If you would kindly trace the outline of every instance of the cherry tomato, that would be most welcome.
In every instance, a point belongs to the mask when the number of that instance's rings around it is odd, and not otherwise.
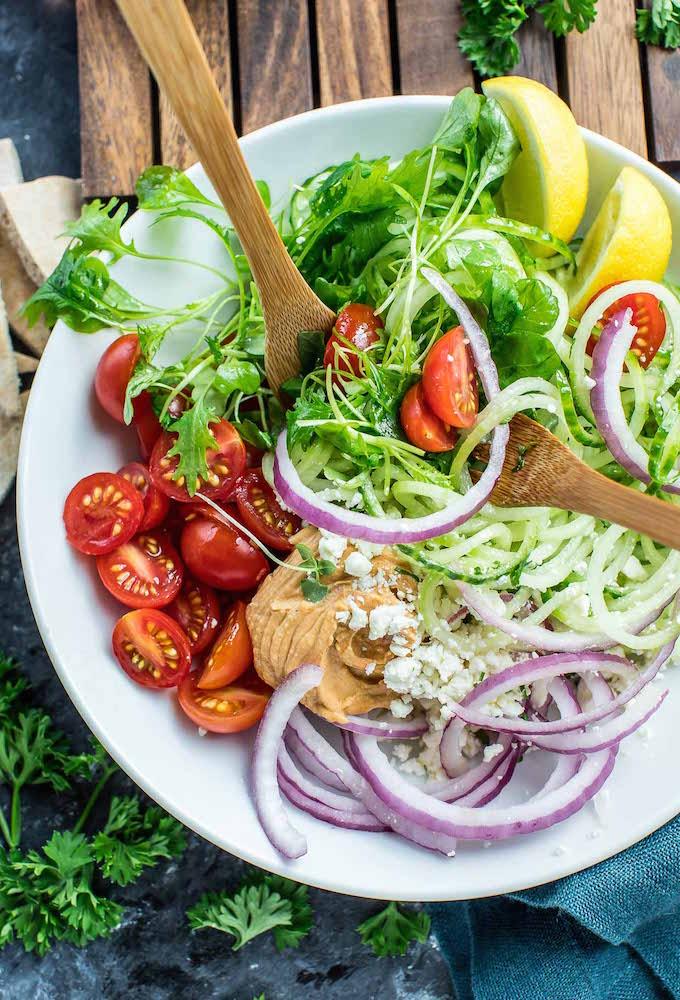
[[[114,628],[112,639],[114,654],[125,671],[132,679],[143,686],[159,689],[178,686],[188,673],[191,663],[191,654],[187,638],[178,624],[165,613],[153,609],[130,611],[121,617]]]
[[[199,490],[213,500],[225,499],[232,492],[234,484],[246,467],[246,457],[245,448],[239,434],[229,421],[223,419],[210,425],[210,429],[218,445],[217,450],[207,450],[208,472],[207,482],[203,483],[200,479],[194,484],[194,491]],[[167,453],[175,442],[177,435],[164,431],[155,444],[150,461],[150,472],[155,485],[173,499],[188,502],[192,500],[183,478],[175,479],[174,474],[179,461],[178,456],[169,457]]]
[[[425,360],[422,375],[422,384],[425,400],[431,411],[446,424],[459,428],[469,428],[474,424],[478,410],[478,394],[477,377],[471,352],[462,327],[458,326],[444,334],[431,348]]]
[[[188,639],[192,654],[196,654],[203,651],[213,639],[219,628],[220,610],[218,598],[214,590],[208,586],[185,575],[180,592],[171,604],[167,606],[166,612],[180,624]]]
[[[409,389],[402,400],[400,411],[400,417],[403,428],[409,441],[417,447],[430,452],[444,452],[453,448],[457,439],[457,432],[437,417],[428,406],[425,400],[422,383],[418,382]]]
[[[131,375],[141,353],[138,336],[134,334],[128,334],[118,338],[104,352],[97,366],[94,382],[95,393],[102,408],[117,422],[124,423],[123,413],[126,390]]]
[[[197,672],[191,673],[185,677],[178,691],[179,704],[188,717],[198,726],[211,732],[222,733],[238,732],[251,727],[260,721],[272,692],[252,670],[240,679],[239,683],[208,691],[202,690],[197,686]]]
[[[113,551],[97,558],[97,568],[103,584],[115,598],[125,605],[135,608],[156,608],[165,606],[175,598],[181,587],[184,572],[182,563],[167,534],[161,531],[155,530],[141,533]]]
[[[144,505],[141,497],[135,488],[119,475],[106,472],[90,475],[80,480],[66,498],[63,516],[67,538],[71,545],[84,554],[98,555],[113,551],[123,542],[128,541],[138,530],[144,515]]]
[[[160,525],[165,519],[169,510],[170,502],[167,496],[155,487],[151,480],[148,468],[140,462],[132,462],[120,469],[118,474],[128,481],[138,492],[142,498],[144,509],[144,515],[138,530],[143,531]]]
[[[632,323],[637,329],[630,348],[638,358],[642,368],[647,369],[663,343],[666,332],[666,318],[658,299],[652,293],[638,292],[623,296],[612,304],[604,313],[599,322],[600,326],[606,324],[616,313],[629,308],[633,310]],[[595,335],[590,335],[585,351],[591,356],[599,336],[599,332]],[[590,305],[599,294],[612,286],[610,283],[593,296],[588,304]]]
[[[295,514],[285,511],[278,501],[274,492],[265,479],[260,469],[252,469],[242,475],[237,482],[234,492],[241,522],[258,538],[266,545],[277,550],[292,551],[293,545],[290,539],[301,528],[301,521]]]
[[[197,687],[204,690],[214,690],[231,683],[243,674],[253,663],[253,650],[246,618],[246,603],[238,599],[229,610],[222,629],[212,648],[205,657],[203,671],[197,683]]]
[[[326,345],[323,362],[324,367],[332,366],[341,372],[351,372],[358,377],[361,373],[360,357],[348,347],[347,340],[363,352],[380,339],[377,330],[384,327],[382,319],[367,305],[359,303],[352,303],[344,307],[338,315],[333,331]]]
[[[197,579],[219,589],[234,591],[246,590],[258,585],[270,570],[263,553],[235,528],[200,516],[186,525],[182,532],[180,546],[183,558],[190,571]]]
[[[145,391],[135,398],[133,402],[133,425],[136,431],[140,447],[141,456],[145,461],[149,460],[154,446],[162,432],[162,428],[154,410],[150,394]]]

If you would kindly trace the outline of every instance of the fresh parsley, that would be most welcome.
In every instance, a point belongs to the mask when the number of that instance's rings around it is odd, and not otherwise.
[[[463,0],[462,7],[464,21],[458,36],[459,47],[482,77],[500,76],[510,72],[520,59],[520,51],[516,35],[532,9],[536,9],[541,16],[547,29],[559,38],[574,30],[583,32],[595,21],[597,0]]]
[[[238,950],[251,940],[261,934],[272,931],[277,949],[296,947],[309,932],[312,925],[312,912],[308,897],[308,888],[278,876],[265,873],[257,873],[250,876],[233,894],[226,891],[204,894],[187,912],[189,923],[194,930],[213,928],[228,934],[234,939],[233,950]]]
[[[359,925],[357,930],[364,944],[372,949],[377,957],[404,955],[410,943],[416,941],[423,943],[427,940],[430,930],[430,918],[425,912],[401,907],[395,902],[390,902],[385,908]]]
[[[667,48],[680,48],[680,0],[652,0],[651,7],[640,8],[636,12],[636,36],[642,42]]]
[[[100,831],[89,837],[84,831],[93,810],[116,767],[98,743],[89,754],[75,754],[44,711],[29,704],[29,684],[12,661],[0,654],[0,836],[7,846],[0,846],[0,947],[17,940],[29,951],[45,954],[55,942],[64,940],[78,946],[111,933],[120,923],[124,908],[99,889],[102,878],[126,886],[159,860],[181,854],[186,844],[182,826],[155,806],[144,808],[136,796],[111,799],[108,820]],[[67,792],[74,780],[90,779],[94,787],[79,818],[71,830],[55,831],[41,849],[21,850],[21,791],[28,785],[47,784],[57,793]]]

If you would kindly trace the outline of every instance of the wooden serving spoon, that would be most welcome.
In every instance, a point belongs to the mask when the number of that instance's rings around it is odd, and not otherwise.
[[[231,118],[219,92],[201,44],[183,0],[117,0],[120,9],[161,89],[169,101],[228,214],[251,266],[262,304],[266,329],[265,368],[269,385],[277,392],[282,382],[299,372],[298,333],[305,329],[330,331],[336,315],[324,305],[307,285],[288,254],[263,202],[241,152]]]
[[[680,549],[680,507],[612,481],[580,460],[546,428],[522,414],[518,414],[510,421],[510,438],[502,471],[490,498],[493,503],[503,507],[534,506],[553,507],[590,515],[631,529],[671,548]],[[488,446],[479,446],[474,454],[485,460],[488,456]],[[474,472],[473,478],[479,478],[479,473]]]

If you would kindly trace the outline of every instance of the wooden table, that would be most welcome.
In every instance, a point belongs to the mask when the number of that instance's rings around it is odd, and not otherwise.
[[[367,97],[416,93],[455,94],[462,86],[479,84],[455,42],[460,19],[458,0],[188,0],[188,5],[238,129],[244,134],[278,119],[320,106]],[[569,102],[578,121],[668,168],[680,163],[680,53],[639,46],[633,35],[635,0],[600,0],[597,21],[587,32],[556,41],[533,18],[521,31],[522,60],[515,72],[541,80]],[[112,0],[77,0],[81,109],[82,172],[85,196],[131,195],[136,177],[148,164],[162,162],[185,168],[196,159],[170,109],[159,95]]]

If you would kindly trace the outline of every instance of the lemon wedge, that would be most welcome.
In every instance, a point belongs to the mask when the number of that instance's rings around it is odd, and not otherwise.
[[[661,194],[650,180],[635,168],[626,166],[621,171],[607,195],[578,252],[576,274],[566,286],[572,315],[580,317],[593,295],[608,284],[632,279],[661,280],[667,268],[672,244],[672,228],[669,213]]]
[[[482,84],[485,95],[497,100],[508,117],[520,142],[521,151],[503,181],[501,190],[502,210],[506,216],[544,229],[567,242],[574,236],[584,212],[588,193],[588,168],[584,141],[570,109],[555,93],[536,81],[516,76],[509,76],[489,80]],[[537,244],[533,251],[543,257],[552,252]]]

